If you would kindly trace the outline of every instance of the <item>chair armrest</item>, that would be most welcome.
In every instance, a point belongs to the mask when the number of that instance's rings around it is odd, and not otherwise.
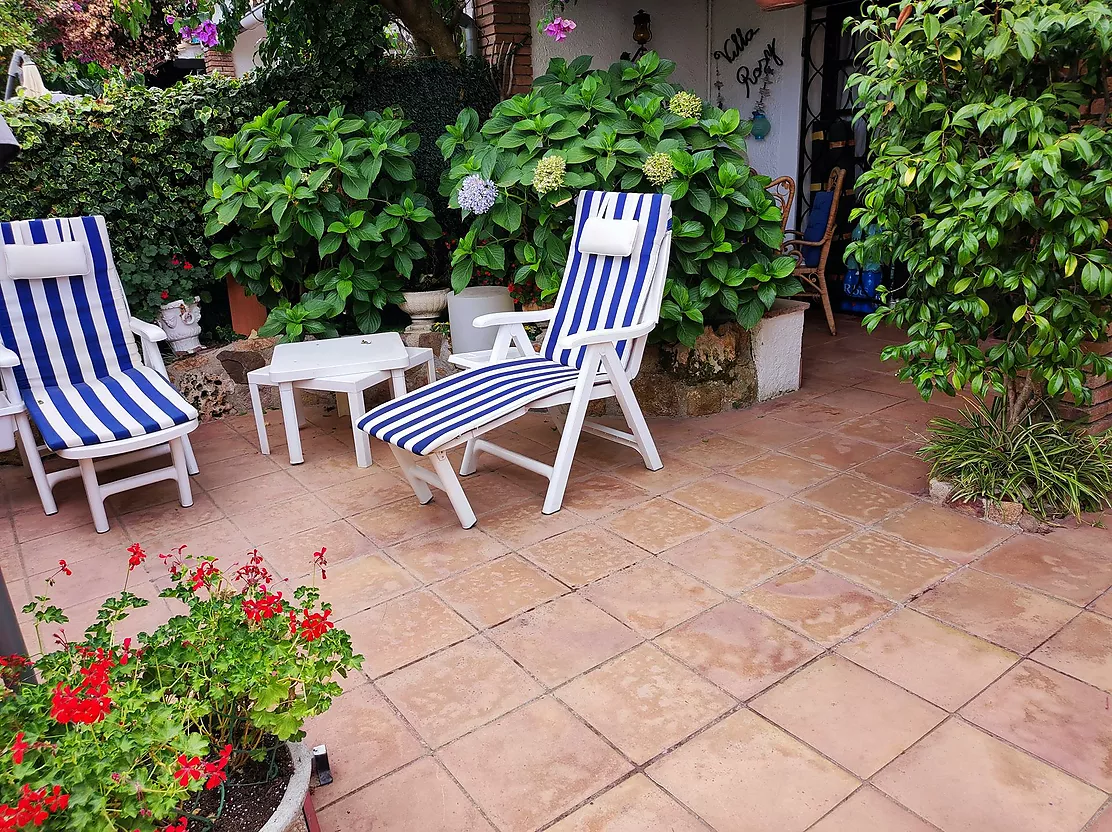
[[[0,367],[9,368],[17,366],[21,363],[20,358],[17,353],[5,347],[0,346]]]
[[[158,342],[166,339],[166,334],[159,326],[145,322],[133,316],[130,320],[130,327],[133,333],[150,342]]]
[[[511,312],[492,313],[480,316],[473,320],[472,325],[477,328],[484,328],[494,326],[502,326],[515,324],[538,323],[552,320],[555,315],[555,309],[541,309],[533,311]]]
[[[633,326],[586,331],[570,335],[560,339],[557,345],[557,349],[575,349],[593,344],[610,343],[615,343],[622,340],[632,339],[646,335],[656,327],[656,321]]]
[[[824,240],[815,241],[797,240],[784,240],[783,245],[784,247],[791,246],[799,246],[822,247],[828,241]]]

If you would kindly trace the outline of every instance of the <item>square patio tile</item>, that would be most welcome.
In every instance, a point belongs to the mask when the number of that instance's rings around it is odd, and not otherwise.
[[[72,566],[90,558],[122,558],[123,563],[127,563],[126,548],[133,543],[139,542],[146,548],[154,548],[152,538],[139,540],[129,535],[120,522],[111,522],[111,529],[103,534],[97,534],[90,518],[88,524],[66,529],[19,544],[23,564],[28,575],[35,576],[44,573],[50,574],[58,569],[58,561],[63,558]],[[6,549],[15,552],[15,545],[9,545]]]
[[[606,473],[594,473],[569,483],[565,495],[564,506],[573,510],[577,514],[593,521],[650,499],[649,492],[613,475]]]
[[[1087,832],[1112,832],[1112,805],[1108,805],[1096,821],[1087,827]]]
[[[905,600],[944,578],[958,566],[954,562],[937,557],[902,540],[873,530],[869,530],[836,545],[815,557],[814,561],[892,600]]]
[[[647,552],[613,533],[594,525],[580,527],[563,533],[522,550],[521,555],[542,568],[570,587],[583,586],[647,557]]]
[[[1039,662],[1109,692],[1112,692],[1112,620],[1089,612],[1083,612],[1031,655]]]
[[[856,636],[838,648],[839,653],[908,690],[949,711],[954,711],[1006,671],[1018,658],[1015,654],[908,609],[903,609]]]
[[[785,452],[817,464],[843,470],[847,469],[878,456],[886,450],[881,446],[838,434],[823,434],[786,447]]]
[[[744,595],[744,601],[820,643],[829,647],[861,629],[890,610],[892,606],[882,599],[828,572],[808,566],[801,566],[776,577]]]
[[[500,650],[481,636],[475,636],[379,679],[378,686],[430,746],[436,748],[500,716],[540,694],[543,689]]]
[[[1085,605],[1100,595],[1112,585],[1112,547],[1103,555],[1076,549],[1071,549],[1042,536],[1025,534],[1014,537],[990,552],[976,563],[976,568],[1080,605]]]
[[[831,544],[851,534],[858,529],[856,525],[819,509],[790,499],[764,507],[731,523],[735,528],[798,557],[806,558],[816,554]]]
[[[776,452],[745,463],[733,469],[732,473],[738,478],[779,494],[789,496],[817,483],[824,481],[836,475],[836,470],[782,453]]]
[[[328,579],[321,584],[321,599],[331,603],[337,620],[343,618],[401,594],[417,586],[417,581],[393,562],[378,555],[368,555],[346,560],[328,568]]]
[[[568,588],[516,556],[511,555],[480,565],[468,571],[445,580],[435,586],[435,591],[465,618],[477,627],[490,627],[567,592]]]
[[[858,780],[767,721],[745,709],[724,719],[647,769],[650,776],[717,830],[741,830],[760,832],[803,832],[859,786]]]
[[[642,764],[679,742],[727,711],[736,704],[732,698],[652,645],[644,644],[572,681],[554,694],[637,764]]]
[[[977,725],[1107,792],[1112,790],[1112,766],[1108,763],[1112,752],[1112,722],[1108,715],[1110,694],[1030,661],[1023,661],[962,709],[961,715]]]
[[[327,525],[340,519],[339,515],[317,498],[309,494],[304,494],[295,498],[233,516],[232,520],[247,539],[257,546],[273,541],[279,541],[306,531]]]
[[[337,483],[343,483],[354,489],[360,487],[355,484],[369,477],[373,477],[381,468],[372,467],[364,468],[358,467],[354,458],[354,446],[352,442],[352,454],[311,455],[307,453],[304,463],[286,468],[288,472],[312,493],[328,488]]]
[[[182,536],[193,528],[224,518],[225,514],[213,501],[207,493],[195,492],[193,506],[183,507],[176,502],[151,507],[121,515],[118,522],[134,542],[166,537],[172,534]],[[118,521],[109,520],[115,526]],[[91,520],[88,528],[92,529]]]
[[[348,521],[378,546],[386,547],[450,525],[458,525],[458,519],[442,494],[439,499],[424,505],[420,504],[415,496],[401,500],[350,516]]]
[[[512,548],[517,549],[531,545],[581,525],[586,521],[567,508],[551,515],[544,515],[541,511],[543,497],[533,497],[526,501],[493,513],[483,518],[482,522],[483,530]]]
[[[781,496],[726,474],[716,474],[698,482],[690,484],[668,494],[668,498],[721,522],[726,522],[734,519],[741,515],[780,500]]]
[[[457,523],[388,547],[388,554],[421,580],[430,583],[450,576],[476,565],[493,559],[506,553],[509,549],[506,545],[483,532],[481,528],[463,529]]]
[[[915,438],[913,433],[906,424],[887,418],[883,410],[876,413],[862,415],[839,424],[833,428],[834,432],[853,438],[889,447],[898,447]]]
[[[657,554],[682,542],[705,532],[715,526],[712,521],[664,498],[656,498],[646,503],[626,510],[606,521],[604,525],[631,542],[650,552]]]
[[[1002,527],[987,523],[950,509],[924,502],[920,502],[903,514],[890,518],[880,525],[880,529],[900,537],[937,555],[965,565],[974,560],[986,551],[1011,536],[1012,532]]]
[[[544,698],[528,705],[458,740],[439,752],[440,759],[465,789],[504,832],[530,832],[561,815],[628,772],[631,767],[600,738],[551,698]]]
[[[750,537],[730,528],[720,527],[668,550],[659,555],[662,559],[686,571],[727,595],[737,595],[797,563],[794,559]]]
[[[780,624],[737,602],[728,602],[698,616],[656,639],[656,644],[741,700],[749,699],[822,652],[820,647]]]
[[[638,635],[578,594],[569,594],[556,599],[508,621],[489,631],[488,636],[525,668],[549,687],[554,687],[628,649],[642,640]]]
[[[763,450],[721,435],[713,435],[696,440],[692,443],[672,448],[670,453],[689,463],[711,469],[725,470],[761,454]]]
[[[917,741],[946,717],[946,713],[891,683],[837,656],[825,656],[750,702],[751,708],[862,778],[869,777]]]
[[[927,462],[914,456],[897,451],[892,451],[858,466],[854,470],[857,474],[884,485],[904,491],[914,495],[924,495],[928,492],[930,467]]]
[[[327,744],[331,767],[336,779],[334,785],[317,793],[314,801],[319,810],[387,773],[420,757],[425,752],[419,741],[393,712],[383,697],[368,684],[363,684],[336,698],[327,712],[309,720],[304,727],[308,746]]]
[[[431,758],[425,757],[358,792],[330,805],[318,814],[322,832],[462,832],[496,832],[466,795],[444,770]]]
[[[1089,605],[1089,608],[1108,617],[1112,617],[1112,591],[1111,589]]]
[[[873,778],[872,784],[945,832],[1078,832],[1104,801],[1105,794],[957,719],[952,718]]]
[[[871,787],[864,786],[812,827],[808,832],[937,832],[935,827],[928,824]]]
[[[866,524],[877,522],[913,502],[914,498],[907,494],[847,473],[801,493],[798,498],[859,523]]]
[[[641,460],[614,469],[613,474],[654,495],[658,495],[703,478],[709,474],[710,470],[704,467],[687,462],[668,452],[663,452],[661,458],[664,467],[656,471],[649,471]]]
[[[588,599],[643,636],[651,638],[714,605],[722,599],[721,595],[672,566],[656,558],[650,558],[592,584],[581,591]]]
[[[548,829],[547,832],[648,832],[653,829],[671,832],[709,832],[709,828],[660,789],[642,774],[636,774],[598,797]]]
[[[862,414],[871,414],[893,405],[902,403],[906,401],[901,397],[853,387],[847,387],[820,397],[816,399],[816,403],[829,405]]]
[[[466,494],[474,512],[481,518],[510,506],[522,503],[536,496],[534,492],[513,481],[508,477],[496,472],[484,472],[481,476],[468,477],[466,485]]]
[[[1077,614],[1077,609],[1065,603],[1017,586],[994,576],[972,570],[963,570],[950,577],[915,601],[913,607],[937,618],[1014,651],[1024,654],[1032,650],[1056,632]]]
[[[819,431],[769,416],[746,420],[724,431],[729,436],[749,445],[773,449],[779,449],[807,438],[817,435]]]
[[[785,399],[783,403],[773,402],[774,408],[772,412],[775,417],[794,423],[814,428],[825,429],[860,414],[849,410],[815,402],[813,399],[801,399],[797,397]]]
[[[345,560],[376,552],[375,545],[344,520],[335,520],[324,525],[258,546],[259,552],[276,567],[283,577],[296,578],[314,571],[313,554],[323,548],[330,569]]]
[[[276,503],[307,494],[306,489],[284,469],[252,479],[249,486],[235,484],[212,489],[208,494],[219,509],[231,516],[270,506]]]
[[[343,620],[341,625],[351,636],[355,650],[364,656],[363,673],[375,678],[417,660],[449,645],[470,637],[476,631],[445,604],[428,591],[418,591],[390,600]]]
[[[354,483],[343,482],[315,491],[316,495],[340,515],[346,517],[363,513],[380,506],[406,499],[417,501],[407,483],[394,473],[378,467],[377,463],[370,469],[371,473]]]

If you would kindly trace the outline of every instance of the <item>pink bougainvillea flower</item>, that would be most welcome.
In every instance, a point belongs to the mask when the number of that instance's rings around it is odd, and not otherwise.
[[[555,17],[552,22],[547,25],[544,30],[544,34],[552,38],[558,42],[564,40],[570,32],[576,28],[575,22],[571,19],[560,17]]]

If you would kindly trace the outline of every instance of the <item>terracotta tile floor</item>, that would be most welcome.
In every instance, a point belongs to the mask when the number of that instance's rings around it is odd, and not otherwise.
[[[309,574],[312,549],[327,545],[331,565],[324,591],[367,662],[329,713],[307,725],[309,742],[327,742],[337,781],[315,795],[327,832],[697,832],[1112,832],[1112,531],[1069,523],[1045,537],[1022,535],[925,502],[926,466],[912,455],[916,435],[947,403],[927,404],[880,369],[881,340],[844,318],[837,339],[809,321],[802,391],[741,412],[685,421],[651,420],[666,468],[648,473],[631,452],[585,437],[562,513],[543,517],[540,478],[488,459],[465,484],[481,521],[462,531],[442,501],[419,507],[384,446],[374,442],[374,467],[357,469],[345,420],[317,410],[305,432],[306,463],[290,467],[277,414],[269,416],[273,457],[260,457],[250,416],[204,425],[193,438],[203,472],[194,479],[196,506],[183,511],[168,484],[111,499],[112,533],[96,536],[77,483],[59,488],[60,514],[46,519],[18,469],[1,470],[0,564],[17,605],[40,592],[60,557],[74,568],[53,590],[79,628],[122,579],[129,542],[161,550],[180,543],[233,561],[256,544],[275,572],[293,581]],[[557,435],[539,414],[502,431],[502,440],[529,453],[551,452]],[[148,629],[171,613],[158,595],[156,560],[131,588],[155,602],[125,628]]]

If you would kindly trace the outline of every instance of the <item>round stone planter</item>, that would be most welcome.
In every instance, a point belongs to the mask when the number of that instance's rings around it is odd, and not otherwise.
[[[495,286],[476,286],[466,288],[458,294],[450,294],[447,299],[452,347],[454,352],[467,353],[493,349],[498,327],[488,327],[480,329],[473,326],[473,321],[482,315],[513,311],[513,302],[507,287]]]
[[[404,301],[399,307],[409,315],[412,321],[408,331],[417,332],[426,332],[431,331],[432,325],[448,306],[449,288],[435,290],[414,292],[403,292]]]
[[[201,329],[199,322],[201,318],[200,297],[195,297],[191,300],[176,300],[161,305],[158,323],[165,333],[172,349],[178,354],[190,354],[201,349],[200,337]]]
[[[293,763],[293,771],[283,799],[271,817],[258,832],[301,832],[305,829],[303,809],[308,792],[312,765],[312,755],[308,747],[301,743],[287,743]]]

